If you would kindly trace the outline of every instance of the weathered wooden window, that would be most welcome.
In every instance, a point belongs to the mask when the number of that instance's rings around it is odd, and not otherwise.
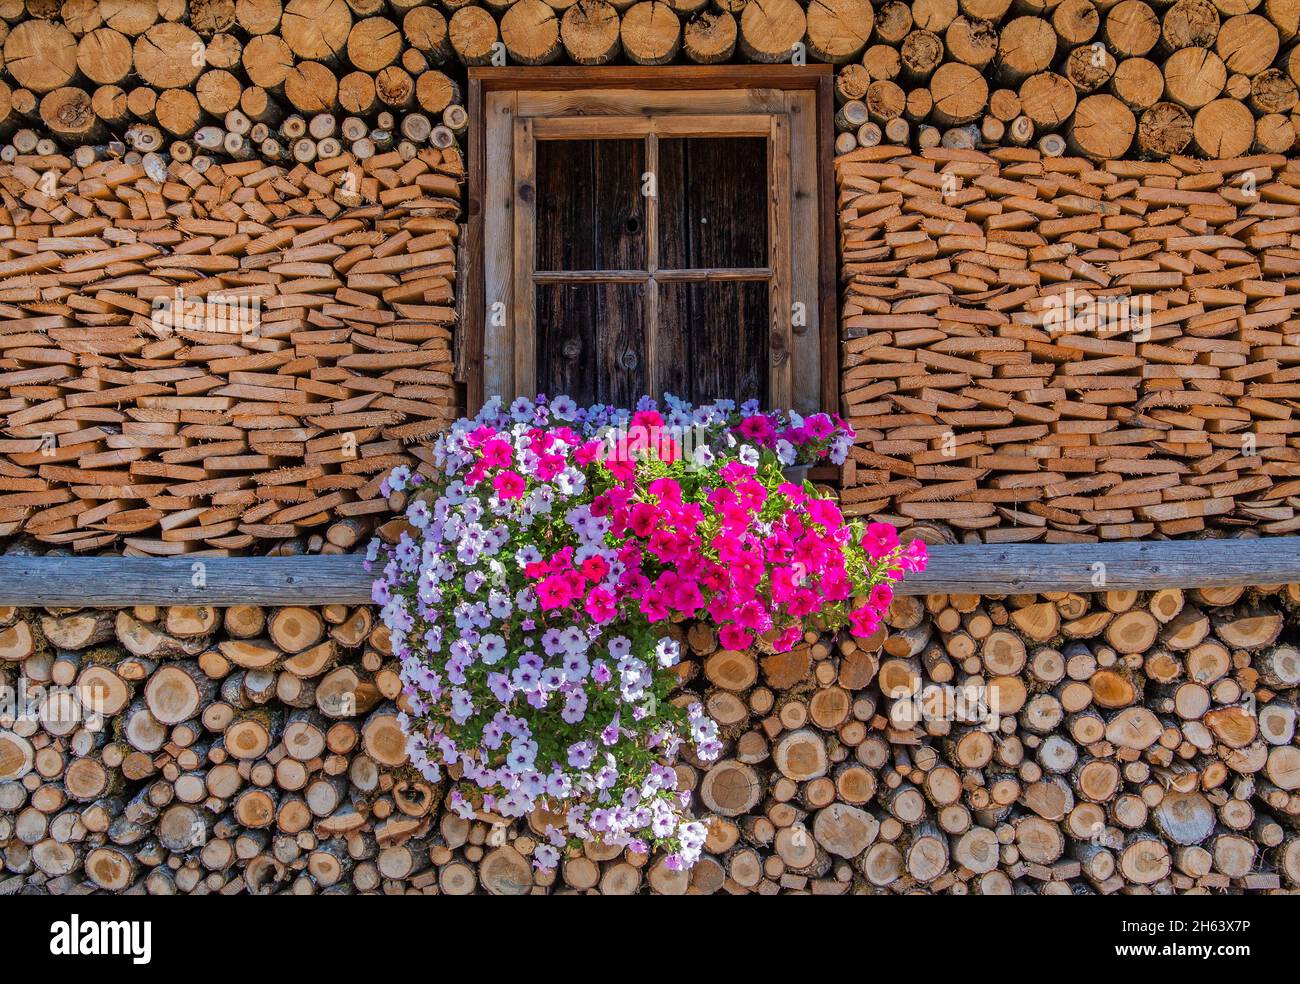
[[[579,401],[628,405],[644,394],[674,393],[698,401],[724,397],[809,410],[835,405],[833,255],[829,250],[829,183],[825,176],[824,71],[788,68],[485,70],[471,72],[471,254],[472,269],[463,360],[472,409],[485,397],[567,393]]]

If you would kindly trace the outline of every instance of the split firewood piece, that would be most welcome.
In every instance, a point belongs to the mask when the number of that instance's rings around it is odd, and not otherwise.
[[[216,691],[216,684],[201,671],[196,661],[175,661],[163,665],[151,675],[144,688],[144,701],[150,712],[160,724],[173,725],[195,718],[212,699]]]
[[[125,610],[120,610],[116,614],[114,628],[117,639],[129,652],[137,656],[156,660],[164,658],[183,656],[196,656],[204,649],[205,639],[179,639],[171,636],[149,624],[136,619]]]
[[[317,610],[303,607],[290,607],[275,610],[269,618],[267,628],[272,642],[283,652],[293,654],[301,652],[319,643],[325,637],[325,625]]]
[[[707,809],[722,816],[733,817],[745,814],[757,804],[762,795],[762,784],[757,773],[748,765],[732,760],[714,763],[703,778],[699,791],[701,801]]]
[[[67,615],[57,616],[42,616],[41,621],[41,632],[51,644],[61,650],[81,650],[114,638],[115,615],[110,611],[86,610]]]
[[[367,719],[361,730],[363,748],[372,760],[385,767],[398,767],[407,761],[407,741],[398,720],[395,707],[382,707],[371,714]]]
[[[209,606],[169,606],[164,617],[164,628],[171,635],[181,637],[206,636],[213,632],[218,622],[218,610]]]

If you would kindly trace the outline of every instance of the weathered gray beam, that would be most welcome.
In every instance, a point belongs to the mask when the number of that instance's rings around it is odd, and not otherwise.
[[[1295,583],[1300,581],[1300,537],[1271,538],[1124,542],[1104,544],[1048,545],[1029,544],[940,546],[932,548],[926,572],[905,578],[900,590],[906,594],[949,593],[1000,594],[1070,591],[1083,593],[1099,591],[1241,586]]]
[[[313,555],[296,557],[182,558],[66,557],[0,557],[0,604],[60,607],[86,606],[115,607],[140,604],[228,606],[238,604],[288,605],[355,604],[369,601],[371,576],[364,571],[360,555]]]
[[[909,575],[900,586],[903,594],[950,593],[988,594],[1234,586],[1300,582],[1300,537],[1185,541],[1149,541],[1086,545],[970,545],[933,547],[926,573]],[[371,576],[363,570],[360,555],[277,558],[0,557],[0,604],[60,607],[199,604],[226,606],[236,604],[356,604],[369,602]]]

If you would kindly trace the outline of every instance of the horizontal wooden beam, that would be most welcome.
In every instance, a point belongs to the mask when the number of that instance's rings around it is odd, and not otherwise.
[[[1149,541],[1088,545],[969,545],[932,547],[927,571],[907,576],[900,586],[902,594],[956,593],[1004,594],[1064,591],[1138,590],[1300,583],[1300,537],[1193,541]],[[363,568],[361,555],[261,558],[0,557],[0,605],[59,607],[113,607],[139,604],[274,605],[358,604],[369,602],[371,577]]]
[[[371,575],[362,568],[362,555],[311,555],[291,557],[177,558],[75,557],[0,557],[0,605],[64,607],[120,607],[140,604],[229,606],[240,604],[282,605],[357,604],[370,602]]]
[[[901,594],[955,593],[1005,594],[1065,591],[1084,593],[1100,591],[1242,586],[1294,583],[1300,581],[1300,537],[1271,538],[1121,542],[1102,544],[1041,545],[1037,544],[937,546],[930,549],[930,561],[924,574],[909,575],[901,585]]]

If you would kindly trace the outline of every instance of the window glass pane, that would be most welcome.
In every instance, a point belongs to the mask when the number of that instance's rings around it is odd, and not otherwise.
[[[627,140],[540,140],[536,142],[536,269],[545,270],[645,269],[645,204],[642,192],[642,176],[645,170],[645,145],[643,139]]]
[[[741,401],[756,397],[766,406],[768,382],[767,345],[769,328],[768,285],[762,281],[660,284],[657,362],[663,390],[699,403],[725,397]]]
[[[584,406],[596,402],[630,407],[646,392],[644,314],[644,284],[544,284],[537,287],[536,305],[537,359],[537,391],[552,396],[567,394]]]
[[[762,137],[692,138],[660,138],[658,176],[660,249],[659,266],[665,269],[706,268],[750,268],[767,266],[768,245],[767,190],[767,141]]]

